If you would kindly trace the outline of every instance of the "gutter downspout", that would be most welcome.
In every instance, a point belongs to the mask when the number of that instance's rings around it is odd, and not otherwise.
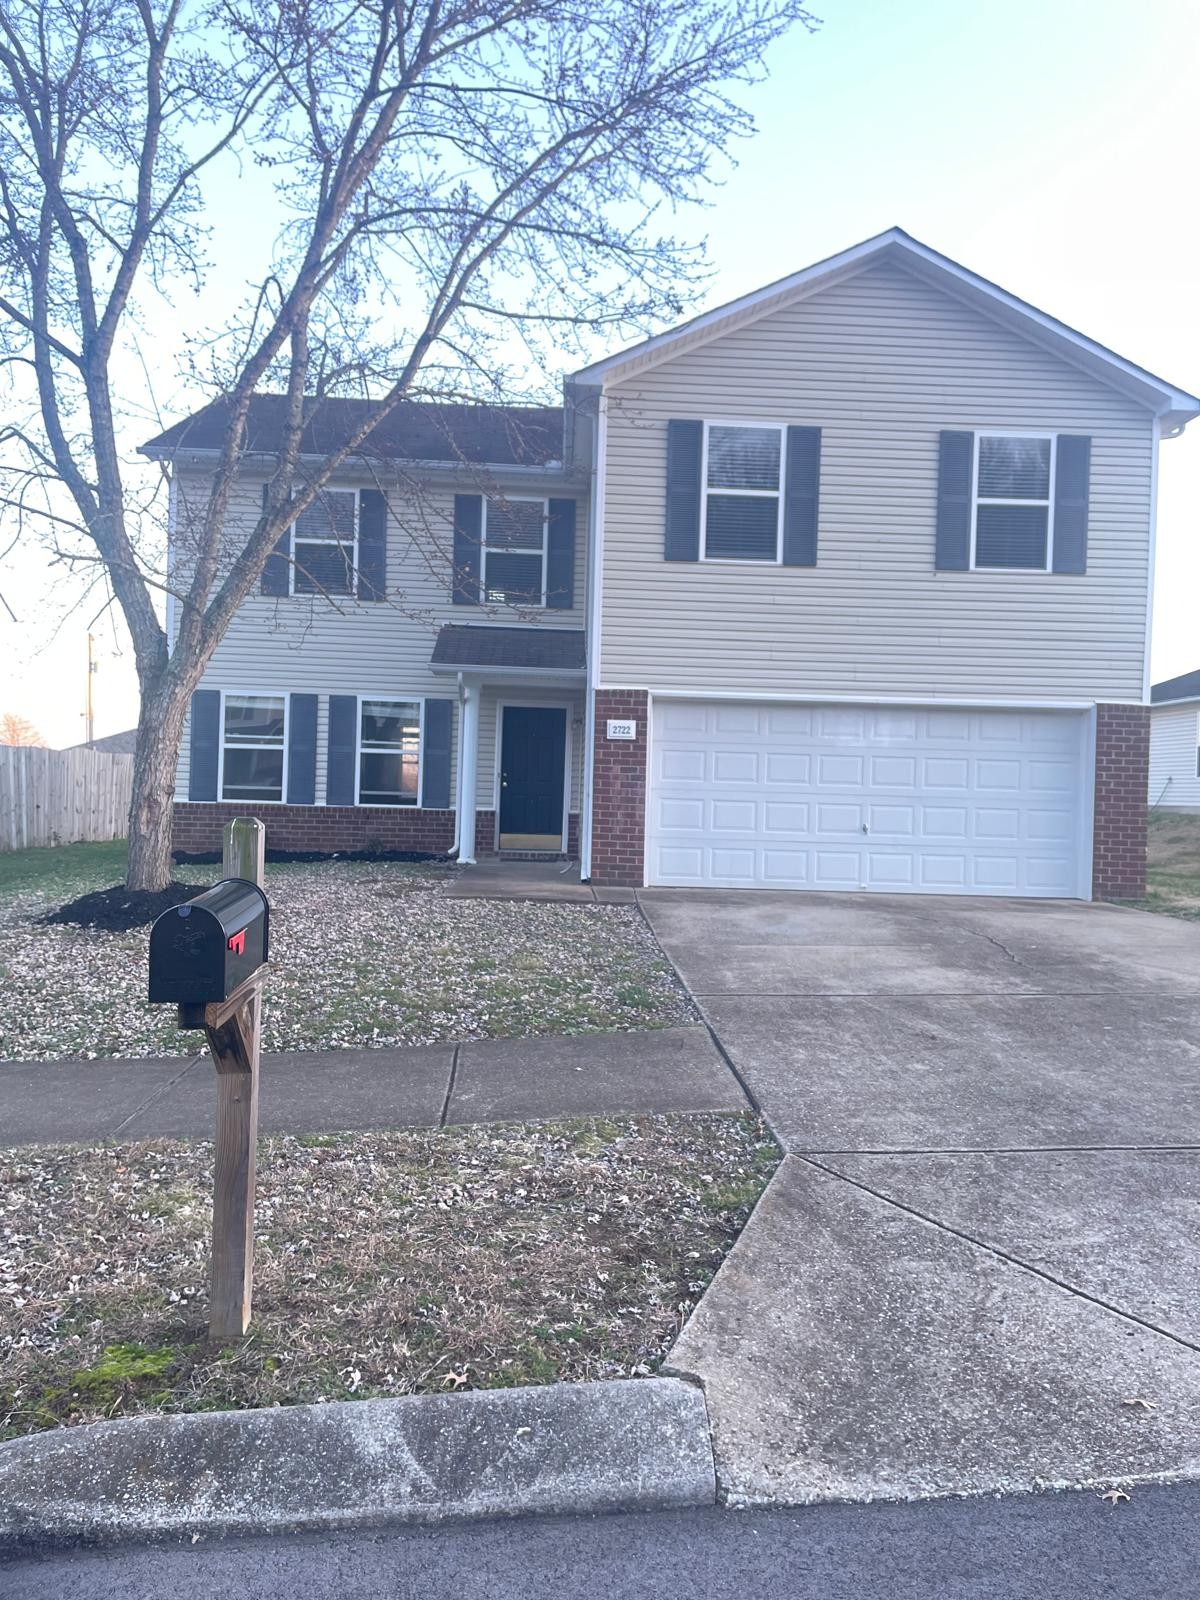
[[[599,677],[603,551],[607,438],[607,395],[601,390],[598,400],[595,428],[595,454],[591,505],[588,615],[585,645],[587,661],[585,713],[585,743],[580,847],[581,851],[580,876],[583,881],[590,881],[592,858],[594,759],[596,713],[595,704]]]
[[[477,801],[476,790],[480,686],[460,676],[461,693],[458,802],[456,818],[456,832],[457,858],[460,864],[474,864],[476,860],[475,845]]]
[[[464,689],[463,676],[460,670],[457,675],[458,735],[458,747],[456,759],[456,777],[454,803],[455,821],[453,841],[447,853],[450,858],[456,860],[459,854],[461,834],[462,804],[462,782],[463,709]]]

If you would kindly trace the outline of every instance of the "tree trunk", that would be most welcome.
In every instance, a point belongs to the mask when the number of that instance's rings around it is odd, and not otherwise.
[[[164,678],[153,686],[143,685],[141,712],[134,758],[132,802],[129,815],[127,885],[129,889],[155,891],[165,888],[171,879],[173,800],[179,751],[192,684]]]

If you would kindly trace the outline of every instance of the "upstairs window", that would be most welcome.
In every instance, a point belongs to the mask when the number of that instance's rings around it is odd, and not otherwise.
[[[779,427],[708,423],[705,427],[704,452],[703,560],[780,561],[782,521],[783,428]]]
[[[971,567],[1049,570],[1052,562],[1054,477],[1054,440],[1052,435],[1008,434],[977,434],[975,442]]]
[[[417,805],[418,801],[421,722],[421,706],[419,702],[363,698],[360,702],[359,724],[358,803],[362,805],[387,806]]]
[[[282,695],[253,695],[225,694],[223,702],[222,727],[221,798],[225,800],[259,802],[281,802],[283,798],[286,733],[286,697]]]
[[[324,594],[348,596],[354,594],[354,576],[358,563],[358,494],[352,490],[325,490],[297,518],[292,528],[291,593],[298,595]]]
[[[546,605],[546,582],[548,535],[548,502],[544,499],[507,498],[483,501],[482,593],[485,603],[515,605],[540,608]]]

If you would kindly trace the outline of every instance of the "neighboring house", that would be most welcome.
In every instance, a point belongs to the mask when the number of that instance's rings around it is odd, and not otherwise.
[[[372,845],[455,852],[579,853],[583,874],[603,883],[1126,898],[1142,893],[1148,725],[1148,613],[1158,446],[1200,412],[1200,403],[895,229],[569,377],[562,409],[402,406],[281,549],[218,649],[195,700],[179,778],[176,845],[211,848],[226,816],[260,809],[276,846],[338,849]],[[219,443],[219,408],[209,408],[144,447],[172,464],[175,562],[185,562],[187,510]],[[262,396],[253,409],[239,516],[255,517],[274,461],[280,400]],[[328,401],[313,409],[305,453],[319,458],[355,420],[355,403]]]
[[[1154,685],[1151,692],[1149,781],[1148,799],[1151,807],[1171,811],[1200,811],[1200,669]]]
[[[72,749],[89,749],[104,753],[133,755],[136,750],[137,729],[132,729],[101,737],[68,747]]]

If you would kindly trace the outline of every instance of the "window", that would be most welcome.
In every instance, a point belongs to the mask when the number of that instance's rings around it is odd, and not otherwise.
[[[354,576],[357,564],[358,493],[351,490],[325,490],[293,523],[292,594],[354,594]]]
[[[418,805],[421,702],[363,698],[360,702],[359,724],[358,803],[364,805]]]
[[[1047,435],[976,434],[975,451],[972,566],[976,568],[1013,568],[1045,571],[1050,569],[1053,533],[1054,437]]]
[[[283,800],[286,733],[286,695],[245,695],[225,694],[223,701],[222,775],[221,799],[278,803]]]
[[[482,589],[485,603],[544,607],[546,602],[548,503],[545,499],[507,499],[484,500],[484,521]]]
[[[723,424],[705,424],[704,461],[703,558],[779,562],[782,518],[783,429],[776,426],[746,426]]]

